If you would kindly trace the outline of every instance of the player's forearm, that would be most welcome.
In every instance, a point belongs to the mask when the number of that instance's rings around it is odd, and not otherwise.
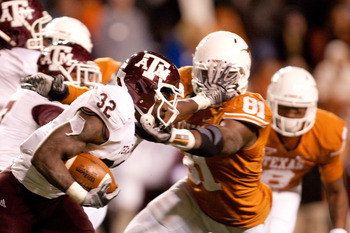
[[[348,201],[346,191],[345,189],[339,189],[341,190],[327,192],[327,196],[329,209],[330,216],[333,227],[334,228],[341,228],[345,229],[346,225],[348,206]]]
[[[186,119],[187,117],[196,112],[197,112],[198,106],[196,102],[190,99],[185,99],[178,102],[177,109],[179,110],[179,114],[176,119],[175,122],[175,123]]]
[[[53,185],[59,189],[64,192],[69,188],[74,181],[74,180],[69,173],[62,160],[50,160],[52,161],[33,159],[32,163],[35,167],[46,179],[48,181]]]

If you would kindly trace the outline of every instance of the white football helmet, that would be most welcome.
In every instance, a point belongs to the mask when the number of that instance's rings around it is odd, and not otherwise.
[[[192,81],[193,88],[195,93],[201,92],[204,87],[203,83],[205,81],[208,70],[211,65],[217,66],[222,60],[225,64],[231,63],[232,67],[230,71],[234,74],[238,73],[236,80],[230,86],[226,87],[228,92],[234,91],[238,94],[243,94],[247,90],[251,64],[251,58],[250,51],[247,44],[241,37],[234,33],[226,31],[217,31],[207,35],[207,36],[202,39],[196,48],[193,58]]]
[[[311,129],[315,123],[318,98],[318,92],[314,78],[309,72],[302,68],[296,67],[288,66],[281,69],[274,74],[271,79],[271,82],[268,87],[267,92],[267,101],[272,111],[273,115],[272,128],[283,136],[299,136],[305,133]],[[306,112],[303,118],[291,118],[280,116],[278,110],[279,106],[295,107],[306,108]]]
[[[77,19],[70,17],[64,16],[62,17],[54,18],[51,22],[46,25],[44,29],[44,34],[46,39],[51,39],[51,43],[56,43],[61,41],[65,41],[78,44],[85,48],[89,53],[91,53],[93,45],[91,40],[91,36],[90,32],[86,26],[82,22]]]

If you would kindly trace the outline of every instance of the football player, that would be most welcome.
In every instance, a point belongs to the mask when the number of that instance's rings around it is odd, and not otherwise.
[[[37,0],[25,0],[21,1],[9,0],[0,0],[0,63],[3,65],[0,74],[0,88],[1,92],[0,99],[0,110],[5,106],[10,97],[20,86],[20,78],[37,72],[37,60],[40,55],[40,50],[43,49],[43,35],[42,33],[44,25],[51,20],[51,16],[45,11]]]
[[[201,40],[196,49],[193,59],[193,67],[188,67],[187,73],[184,69],[183,74],[191,74],[183,82],[185,86],[185,93],[197,103],[198,110],[193,114],[189,115],[182,124],[183,129],[157,127],[151,122],[142,124],[143,128],[158,141],[177,147],[185,151],[184,163],[188,168],[188,176],[178,182],[172,187],[149,203],[130,223],[126,229],[125,233],[148,232],[258,232],[268,232],[269,213],[272,201],[272,193],[269,187],[260,180],[264,149],[270,129],[272,114],[264,100],[259,94],[246,92],[250,72],[251,58],[248,46],[242,38],[234,33],[223,31],[219,31],[210,34]],[[224,89],[220,96],[221,101],[217,101],[217,105],[208,102],[208,98],[203,98],[203,92],[209,97],[212,90],[219,90]]]
[[[269,185],[273,191],[273,203],[271,213],[271,222],[270,233],[292,233],[294,229],[301,198],[301,184],[303,176],[310,171],[314,166],[318,166],[326,192],[331,220],[333,227],[330,233],[345,233],[348,200],[343,178],[343,167],[340,160],[340,155],[343,151],[346,142],[347,128],[343,120],[332,113],[317,108],[318,92],[313,76],[303,68],[288,66],[276,72],[272,77],[267,92],[267,100],[273,114],[272,129],[267,143],[263,166],[262,181]]]
[[[5,170],[20,153],[20,144],[38,128],[49,122],[58,116],[67,106],[56,101],[51,101],[30,90],[22,89],[18,89],[11,97],[3,113],[0,117],[0,136],[2,139],[0,142],[0,170]],[[49,74],[56,75],[61,74],[64,80],[73,82],[79,85],[93,86],[101,82],[101,74],[97,65],[92,60],[91,54],[78,44],[58,42],[60,43],[47,47],[39,58],[38,65],[39,71]],[[106,207],[98,209],[86,207],[84,209],[92,223],[95,229],[102,223],[107,211]]]
[[[8,0],[0,0],[0,63],[4,65],[0,77],[0,86],[1,90],[0,103],[0,110],[4,107],[10,97],[20,86],[20,78],[37,72],[37,60],[44,48],[52,44],[61,41],[76,43],[84,47],[87,51],[91,53],[92,47],[91,36],[89,31],[85,25],[78,20],[70,17],[58,17],[51,21],[51,17],[43,8],[37,0],[26,0],[22,1]]]
[[[35,131],[21,146],[20,156],[16,158],[11,167],[0,173],[0,198],[6,206],[12,208],[0,208],[0,215],[1,223],[0,230],[6,232],[10,229],[20,232],[30,232],[38,226],[42,231],[57,230],[63,232],[94,232],[93,228],[80,205],[100,208],[104,206],[118,194],[119,190],[106,195],[106,190],[110,183],[109,179],[102,187],[86,192],[78,183],[73,180],[65,166],[64,161],[82,152],[88,152],[101,159],[110,167],[119,165],[129,157],[136,144],[135,134],[135,113],[133,101],[126,89],[115,85],[106,85],[98,86],[82,95],[75,101],[60,115],[52,121]],[[141,92],[133,97],[134,102],[141,101],[142,107],[150,106],[157,121],[170,122],[175,117],[163,118],[159,119],[156,115],[158,111],[163,114],[170,110],[170,116],[177,115],[175,109],[178,97],[182,95],[179,75],[176,67],[159,55],[147,52],[143,52],[124,63],[120,72],[125,72],[135,79],[136,87]],[[145,72],[149,74],[139,79],[136,76]],[[129,67],[139,68],[136,72],[129,70]],[[22,211],[25,207],[29,211]]]

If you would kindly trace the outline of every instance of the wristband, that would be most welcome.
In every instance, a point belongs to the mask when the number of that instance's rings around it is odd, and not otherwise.
[[[173,128],[169,139],[167,144],[171,144],[171,145],[176,147],[182,150],[186,151],[192,149],[195,144],[195,139],[193,135],[189,130],[183,129],[179,129]]]
[[[73,182],[71,186],[66,190],[66,194],[73,198],[74,199],[80,204],[83,203],[84,200],[88,192],[80,185],[76,182]]]
[[[346,233],[348,232],[344,229],[340,228],[335,228],[331,230],[330,233]]]
[[[209,98],[204,95],[200,93],[198,93],[195,97],[189,98],[191,99],[195,102],[196,102],[198,106],[197,111],[198,111],[208,108],[210,105],[211,107],[211,102]]]
[[[189,151],[191,154],[204,157],[210,157],[218,154],[222,151],[224,144],[223,136],[220,130],[214,125],[207,125],[209,126],[196,128],[195,130],[199,132],[201,136],[201,142],[200,146],[196,149]]]

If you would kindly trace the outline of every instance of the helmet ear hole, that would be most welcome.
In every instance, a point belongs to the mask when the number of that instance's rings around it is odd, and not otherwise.
[[[144,91],[140,83],[138,82],[137,81],[135,88],[136,92],[140,94],[143,94],[144,92]]]
[[[18,36],[19,35],[19,31],[17,30],[12,30],[12,34],[15,36]],[[10,29],[9,31],[11,31]]]

